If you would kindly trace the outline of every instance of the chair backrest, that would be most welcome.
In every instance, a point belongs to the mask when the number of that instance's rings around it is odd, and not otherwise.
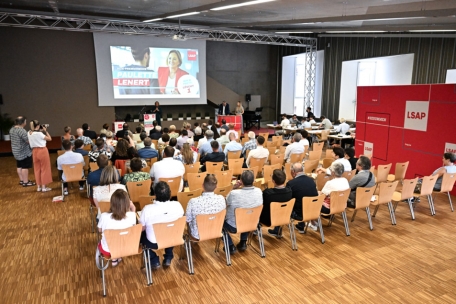
[[[350,182],[353,177],[354,177],[356,173],[356,169],[355,169],[351,171],[345,171],[342,176],[346,178],[348,182],[349,181]]]
[[[84,161],[84,165],[83,167],[84,171],[88,171],[90,167],[88,166],[90,166],[89,163],[90,165],[89,157],[90,156],[87,155],[83,156]]]
[[[143,172],[149,173],[150,171],[150,166],[145,166],[147,167],[144,167],[140,170]]]
[[[271,158],[271,156],[275,155],[277,148],[278,147],[272,146],[274,147],[268,146],[267,148],[269,152],[269,158]]]
[[[185,170],[184,177],[184,181],[188,181],[188,179],[187,174],[192,173],[198,173],[200,168],[200,162],[197,162],[193,164],[187,164],[189,165],[184,164]]]
[[[295,200],[294,198],[286,202],[271,202],[270,206],[271,226],[278,226],[287,225],[290,221],[291,214],[293,210]]]
[[[83,166],[82,162],[77,164],[62,164],[62,168],[63,172],[65,175],[65,180],[66,182],[79,181],[82,179],[83,170]]]
[[[158,140],[152,139],[151,141],[154,145],[156,150],[157,148],[158,150]]]
[[[320,160],[322,154],[322,150],[315,150],[313,151],[309,151],[308,161],[309,160]]]
[[[270,133],[259,133],[259,136],[263,136],[266,141],[268,140],[269,134]]]
[[[350,191],[350,189],[346,189],[348,190],[338,191],[332,191],[330,195],[330,214],[335,214],[343,212],[346,208],[347,206],[347,202]]]
[[[196,216],[196,221],[198,229],[199,241],[203,241],[213,239],[220,238],[226,213],[226,209],[225,209],[215,214],[200,214]]]
[[[261,172],[265,163],[267,158],[253,158],[253,156],[250,160],[249,167],[258,167],[258,171],[260,171]],[[255,177],[256,179],[256,176]]]
[[[330,130],[322,130],[320,140],[324,141],[328,139],[328,135],[330,134]]]
[[[205,163],[206,167],[206,172],[209,173],[215,173],[217,171],[221,171],[223,164],[223,162],[212,162],[208,161]]]
[[[304,151],[303,153],[295,154],[291,154],[290,157],[290,161],[291,163],[302,162],[303,159],[305,155]]]
[[[99,167],[97,163],[95,162],[89,162],[89,167],[91,172],[92,172],[99,169]]]
[[[426,195],[431,195],[433,191],[433,189],[438,178],[438,176],[425,176],[424,178],[423,176],[422,183],[420,193],[421,196]]]
[[[270,153],[270,164],[273,165],[279,164],[281,167],[284,161],[284,154],[280,154],[272,155]]]
[[[103,232],[111,254],[111,259],[116,259],[120,258],[140,254],[141,250],[139,246],[140,238],[142,230],[142,226],[140,223],[129,228],[123,229],[108,229]]]
[[[172,222],[164,223],[152,224],[153,228],[158,247],[158,249],[167,248],[182,245],[184,241],[183,235],[186,221],[186,217],[183,216],[178,219]]]
[[[100,201],[99,203],[98,201],[98,206],[100,210],[101,213],[109,212],[110,208],[110,201]]]
[[[325,152],[325,158],[333,158],[332,155],[333,155],[332,152],[333,154],[333,149],[326,149]]]
[[[254,181],[253,186],[261,189],[262,187],[262,185],[261,180],[257,180],[259,181]]]
[[[88,152],[92,151],[92,145],[90,144],[86,145],[84,145],[83,148],[83,150],[88,151],[90,151]]]
[[[315,170],[316,170],[319,164],[319,160],[306,160],[304,164],[304,169],[305,173],[311,173]]]
[[[334,161],[334,158],[324,158],[322,162],[322,167],[326,169],[327,168],[329,168]]]
[[[291,163],[287,162],[286,164],[285,162],[284,170],[286,175],[286,179],[288,180],[292,180],[293,178],[291,174]]]
[[[253,171],[255,179],[258,174],[259,168],[257,167],[252,167],[252,166],[249,168],[242,168],[242,172],[241,174],[245,171]]]
[[[176,197],[179,191],[180,185],[182,178],[181,176],[176,176],[178,177],[164,178],[160,178],[159,181],[163,181],[167,183],[169,185],[171,192],[171,197]]]
[[[407,161],[403,163],[396,163],[395,168],[395,180],[400,180],[402,181],[405,177],[406,173],[409,163],[409,161]]]
[[[264,182],[265,184],[272,180],[272,175],[274,170],[277,169],[281,169],[281,164],[277,164],[273,165],[264,165],[263,170],[263,174]]]
[[[146,205],[150,204],[154,204],[153,203],[155,199],[155,196],[150,196],[146,195],[148,196],[140,196],[138,202],[141,211]]]
[[[242,174],[242,168],[244,161],[244,159],[243,158],[239,158],[237,159],[228,159],[228,169],[232,171],[232,175],[238,175]]]
[[[237,151],[228,151],[227,155],[227,159],[236,159],[240,158],[241,152],[243,151],[239,150]]]
[[[269,149],[269,147],[273,148],[277,148],[278,142],[273,140],[274,141],[266,142],[266,145]]]
[[[321,143],[315,142],[312,145],[312,150],[315,151],[322,151],[324,144],[325,143]],[[322,134],[323,136],[323,131]]]
[[[152,167],[154,163],[158,161],[158,157],[153,157],[155,158],[150,158],[150,162],[147,164],[151,167]]]
[[[232,191],[233,187],[233,185],[231,184],[223,187],[217,187],[214,191],[215,194],[221,195],[226,198],[228,194]]]
[[[231,183],[233,175],[233,171],[231,170],[228,170],[224,171],[218,171],[214,173],[216,177],[217,181],[217,187],[223,187],[231,185]]]
[[[370,205],[371,199],[374,194],[375,186],[371,186],[373,187],[357,187],[356,190],[356,209],[366,208]]]
[[[401,193],[401,200],[405,200],[414,197],[413,193],[417,183],[418,179],[418,177],[414,178],[416,179],[405,179],[403,182]]]
[[[302,199],[303,221],[306,221],[318,219],[320,216],[322,204],[325,198],[325,194],[320,194],[322,195],[311,197],[303,197]]]
[[[202,189],[202,186],[207,173],[189,173],[187,174],[188,180],[189,190],[192,191],[198,189]]]
[[[177,198],[178,202],[182,205],[184,212],[186,212],[187,206],[190,199],[195,198],[201,196],[203,190],[201,189],[202,188],[187,192],[180,192],[177,194]]]
[[[125,164],[127,160],[119,160],[119,159],[115,161],[115,164],[114,164],[117,169],[121,169],[121,177],[123,177],[126,173],[126,166]]]
[[[246,142],[247,142],[251,139],[248,138],[248,134],[246,138],[245,135],[241,140],[241,145],[244,146]]]
[[[280,136],[272,136],[272,141],[277,143],[277,147],[276,145],[277,148],[281,146],[282,146],[283,142],[283,140],[282,136],[278,135]]]
[[[151,183],[151,179],[135,182],[127,182],[126,184],[130,198],[131,202],[139,202],[139,197],[142,196],[148,196],[150,192]]]
[[[280,145],[278,154],[285,154],[286,148],[285,146],[281,146]]]
[[[316,181],[317,190],[320,191],[322,190],[327,181],[331,180],[332,178],[331,176],[327,175],[324,172],[322,173],[317,174]]]
[[[60,156],[62,155],[67,151],[63,150],[57,150],[57,155]]]
[[[453,187],[455,183],[456,178],[456,174],[454,173],[444,173],[443,175],[441,187],[441,192],[448,192],[452,191]]]
[[[394,181],[396,182],[390,183],[384,182],[379,184],[379,190],[378,199],[377,197],[378,204],[385,204],[391,202],[392,198],[398,184],[398,181]]]
[[[376,179],[377,183],[387,181],[388,177],[392,165],[391,163],[389,164],[383,165],[379,165],[377,166],[377,170]]]
[[[252,208],[236,208],[235,210],[236,228],[238,233],[248,232],[256,230],[259,222],[259,218],[263,207],[263,205]]]

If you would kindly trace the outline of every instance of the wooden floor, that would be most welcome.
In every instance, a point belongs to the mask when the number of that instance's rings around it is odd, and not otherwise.
[[[425,199],[416,207],[416,220],[412,222],[407,205],[400,204],[396,212],[397,226],[391,225],[387,208],[383,206],[373,221],[375,230],[370,231],[364,213],[359,212],[355,221],[350,223],[351,237],[345,236],[341,217],[337,219],[331,228],[325,227],[326,244],[321,244],[318,233],[310,232],[306,235],[297,235],[299,250],[295,252],[291,250],[288,231],[281,241],[265,235],[266,258],[262,259],[252,250],[232,255],[232,267],[226,267],[224,254],[218,255],[213,252],[214,241],[194,246],[195,276],[188,275],[186,261],[174,259],[170,268],[154,271],[154,285],[147,287],[144,273],[140,270],[141,260],[139,256],[127,258],[115,269],[109,268],[106,273],[108,297],[102,298],[100,274],[95,265],[96,235],[90,232],[88,201],[75,185],[65,203],[51,203],[52,197],[59,194],[59,184],[55,181],[51,186],[56,190],[46,193],[37,193],[35,188],[19,186],[13,157],[0,158],[0,176],[2,187],[0,199],[0,303],[308,303],[400,303],[456,303],[456,246],[455,242],[456,214],[451,212],[446,197],[438,196],[435,200],[437,215],[431,217]],[[52,154],[50,163],[55,163],[56,154]],[[54,181],[58,174],[54,169]]]

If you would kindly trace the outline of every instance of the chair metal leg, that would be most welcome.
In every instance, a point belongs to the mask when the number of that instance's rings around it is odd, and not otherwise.
[[[428,202],[431,214],[433,217],[435,214],[432,200],[431,195],[427,195]]]
[[[149,285],[153,284],[153,281],[152,268],[150,264],[150,250],[152,249],[146,249],[147,256],[147,260],[149,264],[150,267],[148,267],[149,275],[150,284]],[[147,269],[146,270],[147,272]]]
[[[292,243],[295,249],[296,250],[297,250],[296,233],[294,226],[294,221],[292,218],[290,221],[291,231],[290,229],[290,234],[292,234]]]
[[[377,212],[379,208],[379,205],[377,205],[372,216],[373,217],[375,217]]]
[[[151,282],[149,274],[149,266],[150,268],[149,261],[147,259],[147,249],[145,248],[143,248],[143,256],[144,264],[146,275],[147,285],[150,286],[151,284]]]
[[[397,202],[395,202],[393,210],[395,211],[393,212],[395,212],[399,202],[398,200]]]
[[[371,217],[370,213],[370,209],[368,205],[366,208],[366,213],[369,224],[370,231],[371,230],[373,230],[373,226]]]
[[[350,233],[348,223],[346,212],[347,211],[343,211],[342,213],[342,217],[344,222],[346,233],[347,236],[350,236]]]
[[[407,202],[409,206],[411,214],[412,220],[415,220],[414,208],[413,203],[410,198],[406,200],[408,201]]]
[[[216,243],[215,247],[214,252],[217,253],[219,252],[220,240],[220,238],[217,238],[216,241]]]
[[[429,195],[428,196],[428,200],[431,201],[432,205],[432,215],[435,215],[436,214],[434,201],[433,200],[432,194],[431,194]]]
[[[64,193],[64,184],[62,180],[61,185],[61,190],[62,202],[63,202],[65,198]]]
[[[323,245],[325,242],[324,234],[323,229],[321,218],[320,216],[317,221],[318,223],[320,233],[321,237],[321,241]]]
[[[258,226],[257,231],[259,241],[260,251],[260,255],[263,259],[264,258],[267,256],[265,255],[264,242],[262,233],[262,229],[259,227]]]
[[[448,196],[451,209],[452,212],[454,212],[454,209],[453,208],[451,196],[449,192],[447,192],[447,194]]]
[[[92,233],[94,233],[94,224],[93,211],[93,207],[91,203],[90,202],[90,206],[89,208],[91,220],[91,225]]]
[[[293,251],[297,250],[297,246],[296,248],[293,240],[293,233],[294,231],[292,222],[290,221],[288,225],[290,236],[291,246]]]
[[[229,249],[228,239],[226,235],[227,232],[223,231],[222,234],[223,241],[224,243],[226,259],[227,266],[231,266],[231,261]]]
[[[390,214],[390,218],[391,218],[392,225],[396,225],[396,221],[394,207],[393,209],[392,203],[391,201],[387,203]]]
[[[103,293],[103,297],[106,297],[107,294],[106,293],[105,275],[104,271],[105,269],[104,261],[103,257],[100,257],[101,261],[100,260],[101,266],[101,271],[102,283]]]
[[[328,227],[331,227],[333,221],[335,216],[333,213],[330,217],[328,224]]]
[[[194,274],[194,270],[193,261],[191,244],[190,237],[188,236],[184,243],[184,247],[185,246],[188,263],[189,274],[193,275]]]
[[[310,222],[304,222],[304,234],[306,234],[309,223]]]
[[[351,219],[351,222],[353,222],[356,216],[358,210],[356,209],[355,209]]]

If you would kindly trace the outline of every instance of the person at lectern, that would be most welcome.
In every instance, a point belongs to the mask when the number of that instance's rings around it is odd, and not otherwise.
[[[221,105],[220,104],[218,114],[221,115],[230,115],[230,108],[229,103],[228,105],[226,101],[223,101]]]
[[[168,55],[166,63],[168,67],[158,67],[158,78],[160,89],[161,94],[180,94],[177,88],[177,83],[181,76],[188,75],[188,73],[180,68],[182,64],[182,57],[180,52],[176,50],[171,50]]]
[[[155,109],[151,112],[154,113],[156,115],[156,119],[154,120],[156,120],[157,124],[161,126],[161,122],[162,112],[158,101],[156,101],[155,104]]]

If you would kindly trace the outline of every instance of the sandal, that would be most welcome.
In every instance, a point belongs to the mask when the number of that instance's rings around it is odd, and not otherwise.
[[[23,185],[23,181],[21,181],[20,180],[19,185]]]
[[[120,258],[116,260],[112,260],[112,266],[113,268],[118,266],[118,265],[122,260],[122,258]]]
[[[22,186],[24,187],[33,186],[37,184],[29,180],[28,182],[22,182]]]

